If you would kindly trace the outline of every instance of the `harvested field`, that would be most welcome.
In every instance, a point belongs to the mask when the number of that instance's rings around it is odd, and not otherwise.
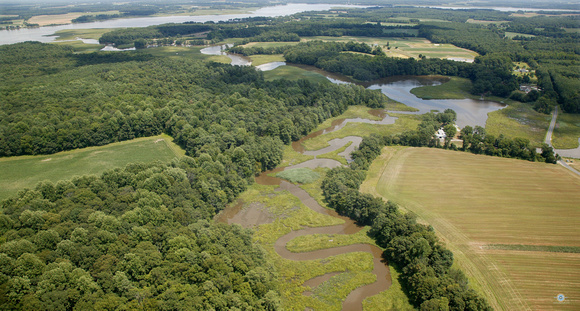
[[[403,207],[417,214],[419,218],[433,226],[438,234],[453,252],[457,265],[468,275],[475,289],[484,294],[496,310],[547,310],[576,309],[580,308],[580,255],[576,253],[563,253],[551,251],[559,246],[566,246],[575,249],[580,246],[580,228],[577,224],[580,219],[580,178],[560,166],[435,149],[391,147],[383,149],[382,155],[372,164],[367,179],[361,188],[365,192],[371,193],[399,203]],[[544,249],[549,251],[489,249],[488,244],[520,244],[537,246],[528,249]],[[570,298],[560,304],[555,298],[560,292]]]

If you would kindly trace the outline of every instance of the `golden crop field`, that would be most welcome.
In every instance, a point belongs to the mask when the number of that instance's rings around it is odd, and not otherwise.
[[[431,224],[450,250],[454,253],[456,264],[467,274],[475,289],[483,293],[496,310],[571,310],[580,308],[580,203],[580,178],[561,166],[436,149],[422,148],[388,147],[372,165],[361,190],[397,202],[404,208],[417,214],[421,220]],[[568,298],[563,302],[558,302],[556,297],[559,293]]]

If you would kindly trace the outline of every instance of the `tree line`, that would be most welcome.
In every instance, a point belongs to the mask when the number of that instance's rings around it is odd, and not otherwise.
[[[36,43],[23,43],[3,48],[10,57],[3,58],[7,74],[0,89],[3,98],[0,125],[0,155],[7,156],[30,154],[45,154],[159,134],[165,132],[174,136],[190,154],[197,154],[201,148],[217,148],[218,152],[249,142],[248,135],[260,139],[266,135],[287,144],[306,134],[327,118],[341,114],[349,105],[358,104],[380,107],[386,98],[380,92],[367,90],[359,86],[341,87],[330,84],[317,85],[305,81],[291,82],[286,81],[264,82],[261,72],[250,68],[218,64],[206,64],[190,60],[177,60],[153,58],[147,53],[100,53],[77,55],[59,46]],[[269,162],[257,156],[256,160],[261,163]],[[267,146],[272,144],[260,142],[256,145]],[[25,53],[36,48],[41,52]]]
[[[462,140],[462,147],[458,148],[451,140],[457,132],[453,124],[456,118],[456,113],[451,109],[447,109],[442,113],[428,113],[423,115],[423,119],[416,129],[393,135],[373,135],[364,138],[358,150],[353,151],[351,167],[360,170],[366,170],[383,147],[395,145],[418,147],[444,148],[454,150],[460,150],[471,153],[533,161],[556,164],[557,157],[554,153],[553,148],[546,144],[542,144],[541,153],[537,153],[535,147],[531,146],[528,139],[520,138],[507,138],[501,134],[497,137],[486,133],[485,128],[478,126],[466,126],[460,131],[459,136]],[[440,127],[447,134],[443,142],[434,135]]]
[[[444,112],[436,114],[432,113],[426,114],[418,129],[397,135],[375,135],[364,138],[357,150],[352,153],[353,161],[348,168],[336,168],[329,171],[322,183],[323,194],[328,205],[342,215],[348,216],[363,225],[371,226],[370,234],[380,246],[386,248],[382,255],[388,262],[401,272],[401,281],[404,290],[412,304],[422,310],[492,310],[486,300],[469,287],[467,278],[462,271],[452,267],[453,263],[453,255],[438,239],[432,227],[417,223],[414,213],[402,213],[396,203],[384,201],[369,194],[363,194],[358,190],[364,179],[371,162],[380,155],[383,146],[396,145],[457,148],[447,139],[442,147],[439,140],[433,136],[436,129],[443,127],[450,138],[455,134],[455,127],[451,128],[456,116],[453,110],[449,109]],[[485,130],[477,125],[474,129],[468,126],[460,132],[464,141],[463,149],[469,152],[531,160],[542,160],[553,164],[554,155],[550,147],[545,145],[541,155],[536,155],[526,140],[516,138],[512,140],[500,136],[496,139],[485,135]]]
[[[186,60],[159,59],[138,51],[126,54],[100,52],[78,56],[69,49],[56,45],[28,42],[3,47],[1,95],[0,146],[4,155],[49,153],[168,132],[189,156],[169,163],[130,164],[126,167],[107,171],[99,176],[84,176],[56,183],[44,182],[0,203],[0,304],[2,309],[154,309],[275,310],[279,308],[275,271],[266,263],[262,251],[252,242],[251,233],[238,227],[210,223],[212,217],[246,189],[256,173],[276,167],[281,162],[283,146],[305,135],[326,119],[343,113],[349,105],[383,106],[385,98],[380,92],[367,90],[360,86],[340,86],[329,83],[315,84],[305,80],[265,82],[261,73],[252,68]]]

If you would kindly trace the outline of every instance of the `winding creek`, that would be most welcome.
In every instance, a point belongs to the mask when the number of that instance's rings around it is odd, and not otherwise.
[[[285,190],[299,199],[305,206],[318,213],[342,219],[344,224],[324,227],[304,228],[291,232],[277,239],[274,245],[275,252],[285,259],[297,261],[315,260],[353,252],[367,252],[373,255],[373,273],[377,278],[375,282],[355,289],[344,299],[342,310],[362,310],[363,300],[388,289],[391,284],[391,278],[387,264],[381,259],[382,250],[375,245],[365,244],[357,244],[308,252],[294,253],[286,248],[287,243],[300,236],[319,234],[354,234],[362,229],[351,219],[321,206],[305,191],[295,184],[267,175],[289,169],[307,167],[313,169],[320,167],[332,168],[342,166],[340,162],[330,159],[318,159],[316,156],[332,152],[350,144],[340,155],[350,162],[350,153],[361,144],[362,138],[357,136],[349,136],[328,141],[329,146],[318,150],[305,150],[303,142],[312,138],[342,129],[346,124],[358,122],[373,124],[394,124],[397,118],[389,115],[382,109],[369,110],[370,115],[377,116],[380,120],[372,120],[360,118],[342,119],[333,120],[330,127],[312,133],[292,143],[293,150],[302,154],[314,156],[315,158],[296,165],[264,172],[254,179],[258,184],[278,186],[280,190]],[[442,111],[449,108],[456,110],[458,117],[457,124],[462,127],[466,125],[479,125],[485,127],[488,113],[502,108],[506,105],[489,101],[465,99],[459,100],[426,100],[418,98],[409,91],[413,88],[426,85],[439,85],[447,78],[433,77],[404,76],[385,79],[360,84],[368,88],[379,90],[390,98],[417,109],[419,111],[406,113],[422,114],[434,110]],[[254,209],[244,209],[244,202],[239,202],[218,214],[215,220],[226,223],[238,223],[247,227],[257,226],[269,221],[269,217]],[[215,46],[200,50],[203,54],[226,55],[232,60],[232,65],[251,65],[251,59],[237,55],[224,53],[225,46]],[[310,66],[297,66],[304,69],[320,73],[336,84],[354,83],[342,75],[332,74]],[[329,280],[340,272],[334,272],[318,276],[306,281],[303,285],[314,288]],[[256,66],[258,70],[266,71],[287,65],[285,62],[275,62]],[[303,295],[311,295],[311,291],[305,291]]]
[[[352,252],[366,252],[373,255],[373,268],[372,272],[377,278],[375,282],[355,289],[347,296],[342,306],[342,310],[362,310],[362,301],[366,298],[378,294],[391,286],[391,279],[389,269],[381,256],[383,251],[375,245],[365,244],[356,244],[307,252],[297,253],[290,252],[286,247],[287,243],[297,237],[316,234],[354,234],[363,229],[349,218],[340,215],[334,211],[323,207],[303,189],[296,185],[276,177],[267,175],[289,169],[304,167],[314,168],[321,167],[331,168],[343,165],[339,162],[331,159],[314,159],[295,165],[264,172],[254,179],[257,183],[263,185],[273,185],[278,186],[280,190],[285,190],[299,199],[305,206],[318,213],[342,219],[344,223],[340,225],[321,227],[305,228],[291,232],[279,238],[274,244],[275,251],[283,258],[296,261],[315,260]],[[305,140],[341,129],[350,122],[361,122],[375,124],[393,124],[396,118],[388,116],[383,110],[370,110],[371,114],[383,118],[378,121],[359,118],[335,120],[330,127],[313,133],[292,144],[294,150],[309,155],[316,156],[337,150],[352,141],[352,144],[340,155],[350,160],[350,152],[361,143],[362,138],[357,136],[350,136],[340,139],[336,139],[329,141],[330,146],[314,151],[305,151],[301,143]],[[246,227],[258,225],[268,220],[260,213],[240,216],[243,212],[243,202],[239,202],[225,210],[216,217],[217,221],[228,223],[238,223]],[[313,288],[328,280],[338,273],[332,272],[306,281],[303,285]],[[311,292],[304,292],[306,296]]]

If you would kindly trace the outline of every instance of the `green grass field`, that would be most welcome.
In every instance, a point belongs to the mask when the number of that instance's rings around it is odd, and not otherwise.
[[[535,37],[535,35],[527,34],[512,32],[505,32],[505,37],[512,39],[513,38],[516,36],[527,37]]]
[[[417,214],[421,220],[433,226],[438,234],[454,254],[456,265],[466,273],[475,289],[484,294],[496,310],[574,310],[580,307],[579,291],[580,285],[580,253],[556,253],[552,251],[539,251],[561,246],[580,247],[580,228],[577,224],[580,219],[580,179],[561,166],[436,149],[421,148],[391,147],[384,149],[380,157],[373,163],[360,190],[397,202],[404,208]],[[531,250],[499,250],[486,247],[491,244],[512,244],[535,245]],[[555,298],[558,293],[568,293],[570,299],[564,304],[558,304]]]
[[[324,83],[330,83],[330,81],[324,76],[318,73],[310,71],[293,66],[281,66],[276,69],[264,72],[264,77],[266,81],[271,81],[284,78],[284,79],[293,80],[307,79],[313,82]]]
[[[251,42],[241,46],[246,47],[259,47],[266,48],[275,47],[286,46],[295,45],[299,43],[300,42]]]
[[[206,61],[212,61],[229,64],[231,61],[231,59],[224,55],[209,55],[201,54],[200,50],[206,47],[202,46],[185,47],[171,46],[163,46],[165,47],[150,48],[145,50],[144,52],[151,54],[155,56],[164,57],[177,58],[186,58],[199,60]]]
[[[463,58],[472,60],[478,55],[476,52],[460,48],[450,44],[435,44],[426,39],[413,37],[407,38],[385,37],[381,38],[369,37],[355,37],[345,36],[339,37],[316,36],[312,37],[305,37],[301,39],[304,41],[318,40],[336,42],[346,42],[350,41],[363,42],[372,45],[376,44],[382,47],[387,56],[409,58],[409,57],[418,58],[420,54],[433,58]],[[385,46],[388,44],[391,48],[389,51]]]
[[[575,114],[559,113],[558,116],[556,126],[553,132],[552,142],[554,147],[558,149],[568,149],[577,148],[579,145],[578,139],[580,138],[580,114]]]
[[[186,154],[183,150],[172,142],[172,138],[166,135],[156,136],[131,140],[98,147],[92,147],[48,155],[11,157],[7,158],[0,158],[0,200],[16,194],[20,190],[27,188],[34,188],[37,183],[46,180],[54,182],[88,174],[98,174],[108,169],[122,167],[131,162],[169,161],[174,158]]]

